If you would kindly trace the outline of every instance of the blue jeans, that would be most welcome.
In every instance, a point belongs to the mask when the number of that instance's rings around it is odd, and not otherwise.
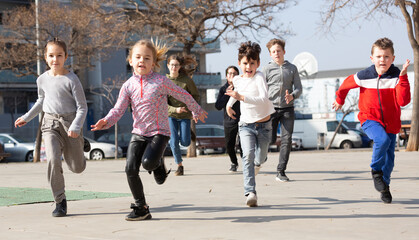
[[[243,165],[243,169],[244,187],[245,195],[251,192],[256,193],[255,186],[256,186],[254,169],[255,165],[260,165],[264,163],[267,159],[268,150],[271,138],[272,124],[270,119],[269,121],[262,123],[249,123],[239,122],[239,131],[240,141],[243,153],[242,159]]]
[[[190,145],[191,141],[191,120],[189,119],[180,119],[169,117],[169,123],[171,131],[171,137],[169,142],[171,149],[173,155],[175,160],[176,164],[180,164],[183,160],[181,155],[180,144],[185,147]]]
[[[394,167],[395,149],[396,135],[391,133],[386,133],[384,127],[380,123],[371,120],[367,120],[362,124],[362,128],[369,138],[373,140],[374,144],[373,147],[372,160],[370,166],[375,171],[383,171],[383,179],[389,186],[390,182],[390,178]]]

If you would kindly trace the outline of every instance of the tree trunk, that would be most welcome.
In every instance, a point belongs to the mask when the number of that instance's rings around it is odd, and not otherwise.
[[[195,139],[191,139],[191,143],[188,148],[187,155],[187,157],[197,157],[196,150],[196,138]],[[196,133],[195,121],[193,120],[191,120],[191,130],[196,137]]]
[[[419,48],[415,48],[413,49],[414,53],[414,86],[410,86],[413,92],[413,100],[412,98],[413,104],[412,109],[411,126],[408,143],[406,147],[406,151],[418,151],[419,135],[419,128],[418,124],[419,118],[419,109],[418,111],[419,105]]]

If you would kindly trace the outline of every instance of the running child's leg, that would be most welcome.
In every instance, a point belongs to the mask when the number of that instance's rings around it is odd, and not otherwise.
[[[270,143],[271,141],[272,129],[272,125],[271,121],[267,121],[269,122],[261,123],[256,123],[257,138],[257,142],[255,152],[255,165],[260,165],[266,162]]]
[[[160,135],[156,135],[148,139],[144,154],[143,153],[142,162],[143,166],[146,170],[153,171],[155,180],[159,184],[163,184],[167,177],[169,172],[166,169],[164,161],[164,152],[166,148],[169,138],[168,136]]]
[[[147,143],[143,137],[133,134],[130,141],[127,152],[126,164],[125,171],[127,176],[127,180],[131,191],[134,198],[135,202],[145,206],[146,204],[143,188],[143,185],[139,175],[139,169],[141,164],[141,160],[145,150]]]

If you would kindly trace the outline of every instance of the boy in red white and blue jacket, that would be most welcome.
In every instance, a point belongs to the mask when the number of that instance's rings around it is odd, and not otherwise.
[[[359,103],[359,111],[358,118],[364,131],[374,143],[373,147],[372,160],[370,165],[375,188],[381,193],[381,198],[384,203],[391,203],[392,199],[389,187],[391,173],[394,166],[396,135],[400,131],[401,125],[400,117],[401,113],[400,107],[408,104],[411,98],[407,72],[410,61],[406,60],[402,70],[394,66],[393,63],[395,58],[394,53],[393,42],[387,38],[380,38],[373,44],[370,57],[373,65],[357,73],[346,78],[336,93],[336,99],[332,106],[336,110],[341,109],[349,90],[355,88],[360,88]]]

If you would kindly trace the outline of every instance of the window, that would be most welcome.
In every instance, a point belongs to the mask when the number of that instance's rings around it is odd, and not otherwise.
[[[224,137],[224,130],[219,128],[214,128],[214,135],[220,137]]]
[[[328,121],[327,124],[327,131],[330,132],[334,132],[336,129],[338,125],[338,122],[336,121]]]
[[[196,131],[196,135],[199,136],[212,136],[212,132],[211,130],[213,129],[209,128],[197,128]]]
[[[4,103],[4,113],[10,113],[15,114],[20,113],[24,113],[28,110],[27,103],[27,97],[25,96],[5,96],[3,97]]]

